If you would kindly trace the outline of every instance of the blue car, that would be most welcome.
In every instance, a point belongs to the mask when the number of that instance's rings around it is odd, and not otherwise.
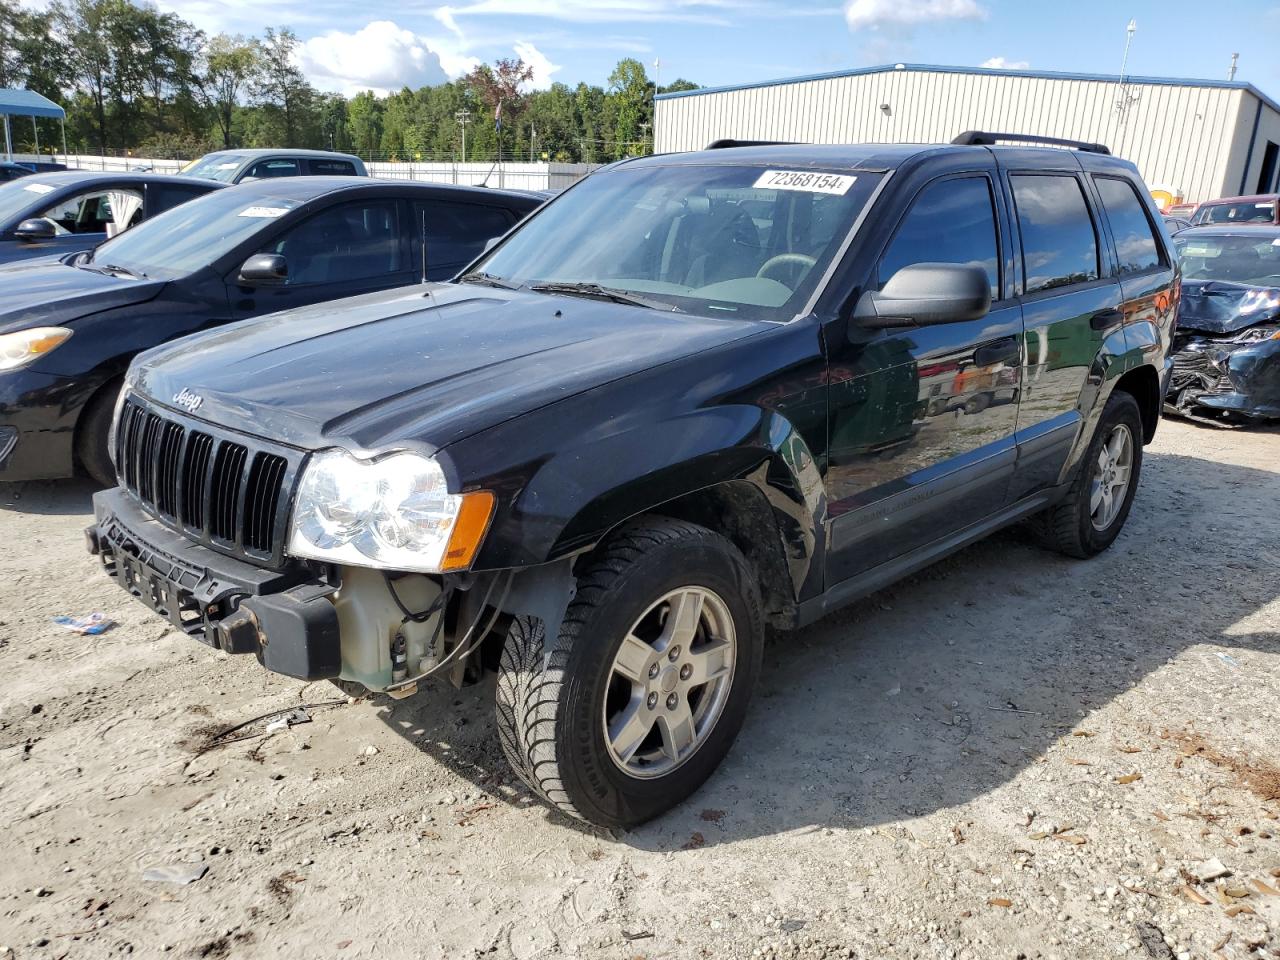
[[[30,175],[35,171],[30,167],[13,162],[5,162],[0,162],[0,182],[6,182]]]
[[[159,174],[113,173],[68,171],[28,175],[0,185],[0,264],[39,257],[59,256],[92,248],[129,227],[184,202],[225,186],[219,182]]]

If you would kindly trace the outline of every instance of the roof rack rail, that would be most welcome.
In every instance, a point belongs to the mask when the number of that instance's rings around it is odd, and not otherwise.
[[[951,141],[954,145],[996,145],[999,141],[1050,145],[1070,148],[1083,152],[1110,155],[1111,151],[1103,144],[1046,136],[1023,134],[992,132],[971,130],[963,132]]]
[[[795,141],[749,140],[727,139],[717,139],[710,143],[705,149],[710,150],[743,147],[786,145],[796,145]]]

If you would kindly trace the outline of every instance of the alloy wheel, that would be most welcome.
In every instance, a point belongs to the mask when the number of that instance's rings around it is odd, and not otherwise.
[[[1122,423],[1115,426],[1100,449],[1091,481],[1089,506],[1092,525],[1099,532],[1108,529],[1118,516],[1124,504],[1129,486],[1132,469],[1134,448],[1132,433],[1127,425]]]

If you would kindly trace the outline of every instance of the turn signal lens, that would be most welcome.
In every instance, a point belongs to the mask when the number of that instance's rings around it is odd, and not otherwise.
[[[73,334],[71,330],[59,327],[41,327],[0,335],[0,371],[16,369],[51,351],[64,342]]]
[[[441,565],[442,571],[460,570],[469,567],[487,531],[495,506],[495,496],[487,490],[463,494],[461,505]]]

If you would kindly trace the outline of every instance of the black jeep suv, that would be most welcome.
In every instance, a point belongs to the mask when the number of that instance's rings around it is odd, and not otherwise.
[[[1135,168],[1097,148],[992,147],[990,134],[946,146],[743,146],[619,162],[564,192],[449,283],[406,287],[241,323],[148,351],[130,368],[113,441],[120,486],[98,494],[89,546],[123,587],[199,640],[298,678],[333,678],[403,697],[434,675],[462,682],[493,666],[501,746],[520,777],[561,811],[601,825],[631,825],[661,813],[697,789],[722,759],[743,722],[768,626],[796,628],[1023,517],[1050,546],[1081,559],[1107,548],[1124,525],[1160,411],[1179,278],[1158,215]]]

